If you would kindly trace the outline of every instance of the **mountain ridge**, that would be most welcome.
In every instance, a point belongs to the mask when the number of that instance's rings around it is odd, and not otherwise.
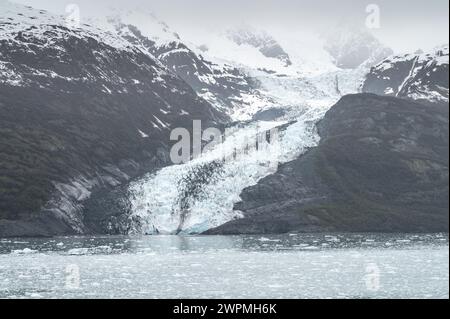
[[[449,49],[448,45],[443,45],[430,52],[426,53],[420,52],[412,54],[396,55],[389,57],[373,67],[372,67],[363,84],[362,89],[363,92],[406,98],[431,102],[449,102]]]
[[[201,119],[213,127],[229,119],[197,95],[191,87],[152,56],[122,38],[87,25],[82,25],[78,28],[69,28],[62,19],[43,11],[2,2],[5,8],[0,19],[0,148],[0,235],[5,236],[21,236],[67,234],[81,234],[85,232],[83,220],[83,202],[100,189],[111,189],[145,172],[168,163],[170,128],[189,126],[193,119]]]

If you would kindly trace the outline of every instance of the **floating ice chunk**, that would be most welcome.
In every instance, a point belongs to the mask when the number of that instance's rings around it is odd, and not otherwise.
[[[138,131],[142,138],[147,138],[150,136],[148,135],[142,131],[140,130],[138,130]]]
[[[114,251],[113,250],[110,246],[97,246],[99,247],[83,248],[77,248],[71,249],[66,253],[69,255],[75,255],[77,256],[82,255],[86,255],[105,254],[110,254]]]
[[[24,249],[20,250],[14,250],[10,253],[15,254],[21,255],[28,254],[35,254],[39,252],[36,250],[34,250],[27,248]]]
[[[281,240],[279,239],[272,239],[264,237],[263,237],[259,239],[259,241],[264,242],[281,242]]]

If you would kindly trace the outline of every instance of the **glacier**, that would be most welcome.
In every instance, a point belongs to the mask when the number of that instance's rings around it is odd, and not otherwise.
[[[240,201],[240,194],[245,188],[255,185],[263,178],[276,172],[277,165],[294,160],[310,148],[317,146],[320,139],[317,133],[316,125],[334,103],[341,97],[334,89],[335,74],[328,75],[302,81],[297,79],[288,78],[281,82],[279,78],[259,78],[284,109],[288,110],[287,114],[273,121],[252,121],[242,122],[235,127],[235,132],[212,150],[185,164],[169,166],[132,183],[129,189],[131,204],[131,214],[129,218],[131,225],[130,234],[198,234],[219,226],[229,221],[243,217],[242,213],[233,209],[234,205]],[[264,150],[254,150],[235,159],[230,155],[240,143],[254,139],[258,132],[274,128],[280,128],[279,142]],[[191,182],[199,182],[200,194],[189,194],[185,200],[187,186],[182,183],[187,179]],[[191,180],[191,174],[203,174],[209,170],[214,170],[204,178]],[[260,110],[256,108],[247,112],[255,113]],[[227,161],[221,161],[226,153]],[[188,201],[188,205],[184,205],[180,202]],[[240,116],[249,118],[248,113]]]
[[[278,165],[294,160],[311,148],[317,146],[320,140],[316,125],[330,108],[344,95],[359,92],[364,76],[369,72],[370,64],[364,64],[354,69],[341,69],[335,66],[333,60],[323,48],[323,43],[312,36],[302,36],[302,40],[313,42],[310,46],[317,53],[313,56],[305,56],[299,52],[301,45],[286,45],[293,62],[290,66],[277,59],[264,56],[259,49],[248,45],[238,45],[224,35],[213,35],[208,42],[190,42],[193,49],[220,68],[232,65],[259,82],[258,96],[242,94],[236,106],[228,111],[232,120],[237,123],[233,128],[234,132],[212,150],[184,164],[170,166],[149,174],[131,184],[128,189],[131,206],[129,218],[130,234],[199,234],[233,220],[243,217],[242,212],[234,210],[234,205],[240,201],[240,195],[245,188],[255,185],[262,179],[276,172]],[[275,128],[280,130],[278,143],[263,150],[253,150],[235,158],[231,155],[243,142],[256,138],[259,130],[269,130]],[[270,121],[262,121],[252,120],[259,112],[279,108],[285,111],[283,115]],[[207,91],[204,95],[214,106],[214,95]]]

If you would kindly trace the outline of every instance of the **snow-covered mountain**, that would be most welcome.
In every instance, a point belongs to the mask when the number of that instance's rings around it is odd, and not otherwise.
[[[348,26],[342,26],[335,29],[325,36],[325,48],[331,55],[334,59],[337,66],[344,69],[355,69],[363,65],[369,66],[374,65],[389,56],[393,54],[393,50],[385,46],[367,30],[358,28],[352,28]]]
[[[426,53],[420,53],[391,56],[372,68],[366,78],[363,85],[363,91],[376,94],[393,96],[418,100],[424,100],[432,102],[441,102],[448,103],[449,99],[449,46],[445,45],[437,48],[432,52]]]
[[[181,78],[193,88],[197,94],[221,111],[233,116],[234,110],[245,108],[254,102],[265,104],[270,102],[258,90],[258,84],[240,69],[225,63],[216,64],[204,58],[200,50],[193,50],[194,45],[184,40],[165,23],[158,19],[150,10],[134,10],[125,12],[113,11],[102,17],[90,17],[89,19],[93,24],[117,34],[133,45],[148,52],[175,74]]]
[[[238,45],[227,36],[223,39],[218,36],[204,48],[205,59],[230,64],[243,71],[258,82],[260,92],[269,98],[272,103],[241,108],[242,112],[235,112],[236,119],[252,121],[234,127],[235,133],[212,151],[186,164],[167,167],[133,182],[127,190],[129,201],[125,208],[130,214],[121,226],[114,223],[114,229],[125,229],[134,233],[158,234],[191,233],[200,233],[234,219],[241,217],[240,211],[234,211],[234,205],[240,201],[240,195],[243,190],[258,183],[263,178],[274,173],[274,169],[267,162],[285,163],[294,159],[301,155],[308,149],[317,145],[319,138],[316,129],[316,124],[331,106],[345,94],[357,92],[363,78],[368,69],[366,65],[353,70],[344,70],[332,65],[333,61],[329,59],[325,69],[320,72],[302,73],[302,69],[313,69],[309,66],[293,63],[288,66],[282,65],[278,59],[264,56],[257,47]],[[280,130],[280,147],[266,153],[253,151],[233,160],[222,161],[223,154],[233,153],[241,141],[254,139],[256,128],[270,129],[277,126]]]
[[[138,27],[120,24],[120,32],[125,38],[139,46],[143,45],[156,57],[193,87],[203,97],[216,104],[218,97],[235,101],[227,111],[240,124],[233,126],[234,134],[210,152],[186,164],[167,167],[136,180],[128,186],[125,192],[127,200],[118,204],[128,213],[127,218],[109,220],[112,229],[119,232],[155,234],[160,233],[200,233],[241,216],[233,207],[240,199],[241,192],[246,188],[256,184],[265,177],[274,173],[273,167],[266,165],[268,160],[282,163],[295,159],[311,147],[316,146],[319,140],[316,130],[316,124],[330,107],[345,94],[356,93],[371,65],[370,58],[355,69],[342,69],[336,66],[320,41],[314,41],[316,54],[308,56],[301,51],[295,51],[296,45],[290,45],[294,58],[289,65],[276,57],[268,56],[261,52],[260,46],[238,41],[226,33],[214,35],[204,41],[194,42],[180,39],[155,46],[150,36],[143,36]],[[255,128],[270,128],[279,127],[282,132],[280,139],[281,146],[277,152],[251,152],[233,160],[221,161],[223,154],[233,153],[241,141],[255,139]],[[240,95],[217,90],[217,73],[210,70],[229,70],[229,68],[247,76],[249,82],[242,82],[243,88]],[[311,40],[305,37],[298,39],[299,43]],[[204,78],[213,86],[205,86]],[[115,202],[114,197],[107,200]]]
[[[374,37],[369,34],[348,29],[340,29],[339,51],[350,52],[363,33],[367,50],[376,47],[376,53],[357,56],[362,62],[358,61],[352,69],[338,67],[335,60],[328,51],[331,37],[326,41],[313,34],[294,34],[288,37],[282,34],[272,35],[268,32],[249,26],[231,28],[224,32],[209,34],[205,37],[185,38],[156,17],[153,13],[145,10],[134,10],[125,12],[113,12],[106,17],[93,19],[93,23],[118,34],[134,45],[147,51],[187,83],[202,97],[222,112],[227,113],[234,121],[249,120],[258,113],[281,107],[297,113],[299,105],[331,105],[343,95],[357,92],[365,75],[373,64],[378,61],[380,56],[385,57],[383,47]]]
[[[147,11],[113,12],[104,17],[91,17],[78,27],[68,26],[62,17],[2,1],[0,23],[0,118],[2,133],[0,141],[7,151],[1,153],[0,166],[9,177],[0,181],[1,197],[0,212],[8,218],[7,226],[0,225],[0,229],[24,229],[23,224],[15,224],[20,212],[30,215],[38,210],[46,213],[25,222],[39,233],[100,231],[151,233],[201,232],[241,216],[233,207],[240,199],[241,191],[275,172],[268,162],[284,163],[293,160],[320,142],[315,126],[330,107],[344,95],[358,92],[364,78],[372,65],[384,52],[374,38],[348,35],[330,47],[316,35],[274,34],[264,31],[229,32],[214,34],[204,39],[187,39]],[[161,166],[170,165],[167,154],[171,129],[177,127],[191,128],[193,119],[202,120],[203,128],[228,126],[232,132],[231,136],[208,153],[185,164],[156,169]],[[223,154],[233,154],[243,141],[255,138],[257,129],[270,129],[275,127],[281,131],[280,149],[268,149],[266,153],[251,151],[225,162],[221,160]],[[97,207],[109,207],[107,212],[96,209],[86,210],[85,201],[92,197],[105,200]],[[352,50],[361,38],[363,43],[355,54]],[[34,183],[26,184],[26,176],[32,175]],[[103,192],[115,186],[118,193]],[[118,209],[121,220],[111,214]],[[42,228],[43,223],[53,225],[51,229]],[[344,64],[353,60],[351,67]]]
[[[353,70],[344,70],[336,67],[321,43],[314,43],[320,53],[307,57],[303,49],[308,46],[304,43],[305,37],[292,40],[301,44],[302,48],[299,53],[295,45],[288,45],[296,59],[291,61],[288,54],[277,40],[267,32],[248,27],[244,31],[229,31],[210,35],[204,39],[185,39],[150,12],[142,10],[127,12],[116,12],[103,19],[94,18],[92,23],[117,33],[132,44],[148,52],[191,86],[199,95],[221,111],[227,113],[235,121],[251,119],[255,114],[282,106],[295,112],[298,105],[310,104],[319,105],[331,104],[344,94],[356,92],[367,68],[366,66]],[[269,47],[278,52],[276,56],[268,53]],[[321,55],[323,62],[317,61]]]
[[[189,127],[193,119],[201,119],[213,127],[229,119],[196,94],[189,85],[169,70],[151,54],[116,34],[85,24],[71,28],[63,18],[44,11],[2,1],[0,5],[0,172],[0,234],[41,235],[60,233],[82,233],[86,231],[83,213],[83,204],[94,192],[119,185],[140,174],[160,165],[167,165],[170,130],[176,127]]]
[[[270,35],[266,32],[262,30],[258,30],[249,26],[241,26],[241,27],[233,29],[226,31],[226,36],[231,40],[240,46],[245,45],[253,47],[259,50],[265,57],[278,59],[286,66],[292,65],[292,63],[289,56],[277,41]]]

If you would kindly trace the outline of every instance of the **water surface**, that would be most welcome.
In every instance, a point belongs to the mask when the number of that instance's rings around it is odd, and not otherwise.
[[[449,298],[449,247],[447,234],[420,235],[322,234],[289,234],[272,236],[174,236],[120,237],[70,237],[47,239],[0,239],[0,298]]]

